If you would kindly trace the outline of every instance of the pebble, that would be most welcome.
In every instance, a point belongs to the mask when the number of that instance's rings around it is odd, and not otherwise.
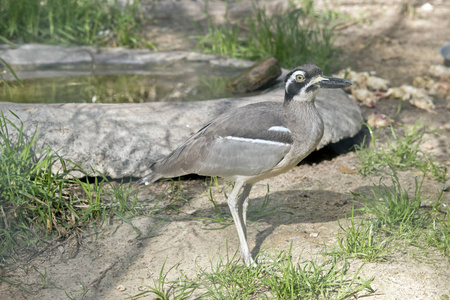
[[[119,284],[116,289],[121,292],[125,291],[126,289],[123,285]]]

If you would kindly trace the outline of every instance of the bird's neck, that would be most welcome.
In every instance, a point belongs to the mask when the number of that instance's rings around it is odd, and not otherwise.
[[[286,103],[290,103],[297,102],[295,103],[304,102],[314,102],[315,99],[319,91],[318,89],[312,92],[295,94],[291,94],[287,92],[285,93],[285,97],[284,102]]]
[[[317,116],[320,120],[320,116],[315,105],[315,95],[312,94],[308,96],[301,96],[297,95],[290,98],[286,95],[285,100],[283,105],[285,117],[287,122],[303,123],[303,120],[307,122],[314,120],[309,120],[310,116],[315,120]]]
[[[295,137],[294,139],[305,146],[308,145],[314,148],[320,141],[323,135],[324,127],[322,119],[314,103],[315,97],[314,97],[309,101],[284,101],[284,113],[285,123]]]
[[[323,126],[321,117],[316,107],[313,99],[312,101],[293,101],[287,102],[285,101],[283,106],[284,110],[284,116],[286,124],[298,124],[305,125],[310,124],[310,126],[315,125]]]

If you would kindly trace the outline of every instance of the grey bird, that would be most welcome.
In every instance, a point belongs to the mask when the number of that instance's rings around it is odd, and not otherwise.
[[[209,123],[193,135],[166,157],[151,165],[151,173],[139,180],[141,184],[150,184],[161,178],[170,178],[190,174],[209,176],[219,176],[236,183],[227,200],[239,236],[241,257],[247,266],[256,266],[247,244],[246,229],[246,214],[250,190],[256,182],[282,173],[294,167],[315,149],[323,136],[324,126],[321,117],[314,104],[315,97],[321,88],[340,88],[352,85],[349,80],[324,76],[321,69],[314,65],[308,64],[297,67],[285,76],[285,95],[284,102],[261,102],[244,106],[224,114]],[[239,197],[239,192],[243,188],[242,192]]]

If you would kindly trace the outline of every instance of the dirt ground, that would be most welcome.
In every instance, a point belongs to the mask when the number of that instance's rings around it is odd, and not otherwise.
[[[199,218],[215,216],[214,208],[205,193],[209,188],[209,181],[202,178],[191,178],[181,182],[180,190],[188,202],[180,201],[175,204],[176,209],[165,210],[154,217],[138,217],[132,222],[142,233],[139,237],[131,226],[114,220],[109,229],[96,234],[89,230],[52,246],[29,262],[12,271],[5,270],[9,280],[21,283],[33,293],[28,295],[18,287],[4,282],[0,282],[0,299],[64,299],[70,296],[80,300],[85,290],[85,299],[123,299],[147,289],[158,277],[162,266],[178,265],[168,276],[169,281],[178,278],[180,270],[188,276],[195,274],[196,266],[209,267],[210,261],[225,256],[227,246],[232,255],[240,245],[233,225],[220,230],[204,230],[204,226],[215,226]],[[320,256],[325,244],[332,245],[336,243],[339,220],[351,210],[353,197],[349,192],[369,193],[372,182],[378,182],[378,178],[342,172],[342,167],[353,168],[359,164],[353,152],[300,165],[288,172],[255,185],[250,196],[253,209],[261,206],[270,183],[270,207],[276,207],[275,212],[255,222],[253,212],[249,215],[248,240],[253,254],[261,252],[270,254],[289,249],[290,242],[293,243],[293,257],[305,260]],[[352,15],[358,22],[350,22],[339,31],[338,45],[343,49],[348,65],[357,71],[375,71],[377,75],[390,80],[392,86],[411,84],[414,77],[427,74],[430,66],[442,64],[439,48],[450,41],[450,1],[429,1],[432,10],[425,9],[422,1],[393,1],[383,0],[363,1],[331,1],[341,4],[334,9]],[[412,248],[390,254],[388,262],[366,264],[361,271],[361,278],[375,278],[372,286],[377,291],[367,299],[447,299],[450,294],[450,260],[433,253],[422,263],[412,257]],[[436,113],[425,112],[404,101],[401,112],[397,114],[398,100],[388,99],[380,101],[375,108],[360,106],[366,117],[373,112],[386,114],[399,123],[411,125],[421,118],[426,125],[438,129],[450,122],[448,100],[435,98]],[[193,29],[181,24],[162,21],[149,27],[149,32],[158,36],[157,42],[160,49],[189,49],[193,43],[182,34]],[[450,168],[450,130],[443,129],[440,136],[426,135],[422,148],[436,157],[438,161]],[[161,204],[167,204],[173,199],[168,182],[159,182],[141,192],[139,198],[154,203],[162,192]],[[426,178],[422,195],[435,199],[443,184]],[[223,189],[231,190],[220,180],[220,192],[213,188],[213,196],[221,212],[228,212]],[[403,187],[413,189],[416,172],[408,171],[398,173]],[[450,202],[450,191],[443,195],[445,201]],[[362,263],[355,261],[351,264],[356,268]],[[116,289],[120,284],[124,287],[123,291]]]

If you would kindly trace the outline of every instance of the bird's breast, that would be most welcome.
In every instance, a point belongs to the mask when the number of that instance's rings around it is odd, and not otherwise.
[[[321,140],[324,132],[324,125],[320,115],[314,106],[308,107],[295,114],[295,119],[288,123],[287,127],[292,132],[293,142],[292,146],[289,152],[286,156],[284,160],[280,162],[280,167],[292,167],[296,165],[313,151],[314,151]]]

